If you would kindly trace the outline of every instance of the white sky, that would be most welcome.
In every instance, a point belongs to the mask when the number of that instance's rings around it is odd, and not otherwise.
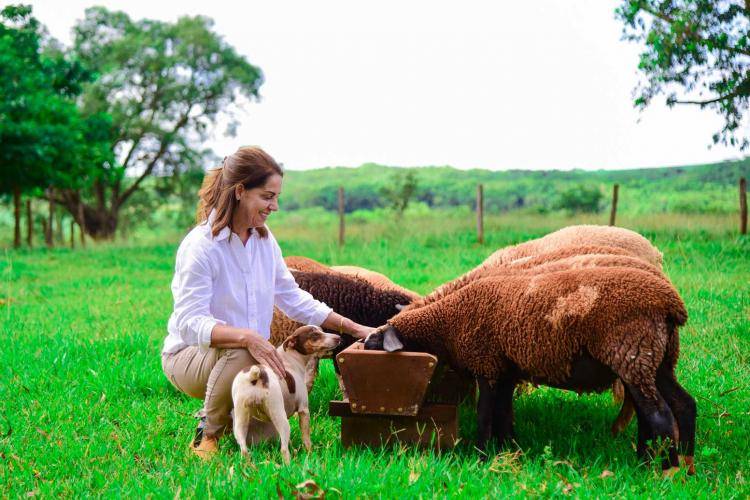
[[[721,147],[708,148],[712,134],[720,129],[721,119],[711,111],[688,107],[669,109],[658,103],[640,114],[631,105],[639,46],[620,40],[621,28],[612,13],[618,2],[606,0],[537,0],[533,2],[485,1],[298,1],[143,1],[31,0],[36,15],[57,39],[69,44],[71,27],[89,5],[100,5],[127,12],[131,17],[173,20],[182,15],[205,15],[215,19],[215,30],[266,74],[260,102],[248,105],[236,138],[226,138],[220,129],[209,145],[221,157],[246,144],[259,144],[288,168],[302,169],[326,166],[356,166],[368,161],[397,166],[450,165],[461,168],[510,169],[625,168],[699,163],[741,157],[739,150]]]

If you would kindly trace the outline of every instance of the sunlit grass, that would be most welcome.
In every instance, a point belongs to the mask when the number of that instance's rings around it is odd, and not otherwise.
[[[634,424],[620,437],[610,438],[608,428],[617,411],[608,394],[580,396],[544,387],[516,399],[517,448],[504,449],[486,463],[480,462],[471,444],[475,428],[471,408],[461,409],[463,440],[455,450],[438,453],[406,447],[343,450],[338,440],[339,423],[327,415],[327,401],[339,396],[331,365],[326,362],[312,396],[314,452],[303,453],[296,422],[293,426],[293,464],[283,467],[275,443],[255,448],[250,460],[243,460],[231,438],[222,442],[222,455],[209,466],[198,462],[186,451],[200,402],[176,393],[161,373],[159,353],[171,307],[170,281],[181,228],[165,228],[137,234],[129,241],[70,249],[5,251],[0,259],[0,441],[0,497],[45,495],[244,497],[290,495],[303,480],[312,479],[331,496],[511,496],[568,494],[592,496],[746,497],[750,491],[750,461],[747,456],[750,377],[750,240],[736,236],[736,221],[726,217],[663,215],[620,219],[617,223],[643,232],[665,252],[665,268],[686,301],[691,320],[681,332],[682,346],[678,377],[698,401],[697,477],[663,480],[656,470],[638,464],[633,450]],[[496,248],[522,241],[572,223],[606,223],[606,215],[573,218],[556,215],[512,214],[488,217],[485,223],[485,245],[476,244],[475,221],[470,211],[408,212],[400,221],[388,214],[347,216],[346,246],[339,248],[336,215],[311,210],[276,214],[270,224],[286,255],[304,254],[330,264],[358,264],[386,273],[400,284],[423,293],[474,266]]]

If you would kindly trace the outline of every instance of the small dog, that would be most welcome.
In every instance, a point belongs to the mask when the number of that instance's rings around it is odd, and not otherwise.
[[[289,464],[290,456],[288,448],[290,432],[289,419],[294,413],[298,414],[303,443],[307,451],[311,451],[310,428],[307,385],[311,383],[308,365],[337,347],[341,340],[338,335],[325,333],[317,326],[309,325],[299,328],[277,348],[287,372],[283,383],[272,369],[261,365],[255,365],[243,370],[235,376],[232,386],[232,395],[234,406],[233,427],[234,435],[244,456],[248,454],[248,446],[279,436],[282,456],[285,464]]]

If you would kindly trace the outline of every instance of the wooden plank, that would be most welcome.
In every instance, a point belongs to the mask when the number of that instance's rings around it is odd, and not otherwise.
[[[438,449],[453,448],[459,437],[457,408],[455,405],[425,404],[416,416],[411,417],[401,416],[381,416],[353,414],[347,401],[330,401],[329,406],[329,415],[341,417],[341,438],[343,446],[347,448],[355,445],[380,446],[402,443],[415,444],[422,446],[432,446]]]

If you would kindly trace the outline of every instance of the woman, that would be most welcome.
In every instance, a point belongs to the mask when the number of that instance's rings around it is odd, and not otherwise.
[[[198,225],[184,238],[177,252],[175,273],[171,286],[174,298],[174,306],[162,352],[162,367],[170,382],[179,390],[193,397],[204,399],[203,415],[191,447],[196,454],[207,459],[218,450],[218,439],[230,422],[232,380],[240,370],[257,363],[267,365],[283,379],[284,367],[269,339],[274,304],[295,320],[364,338],[372,329],[342,317],[298,287],[282,258],[280,248],[265,223],[269,215],[278,209],[278,200],[281,193],[283,172],[274,159],[258,147],[244,147],[224,159],[223,166],[208,173],[199,192]]]

